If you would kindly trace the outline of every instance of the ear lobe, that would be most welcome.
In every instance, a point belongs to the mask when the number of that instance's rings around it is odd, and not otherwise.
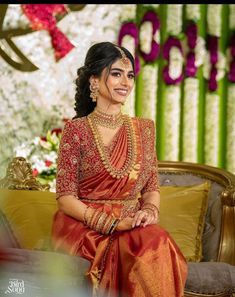
[[[98,78],[93,75],[89,78],[90,85],[91,84],[98,85]]]

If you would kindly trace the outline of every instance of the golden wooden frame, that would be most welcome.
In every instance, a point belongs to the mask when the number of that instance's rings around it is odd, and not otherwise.
[[[43,185],[39,183],[33,175],[31,164],[27,162],[25,158],[21,157],[14,157],[12,161],[10,162],[6,171],[6,176],[2,179],[0,181],[0,188],[6,188],[14,190],[32,190],[47,191],[51,188],[50,187],[49,185]]]

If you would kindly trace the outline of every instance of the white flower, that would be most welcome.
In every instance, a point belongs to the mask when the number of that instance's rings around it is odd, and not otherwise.
[[[198,4],[187,4],[186,7],[186,17],[188,20],[192,20],[196,22],[200,19],[200,5]]]
[[[195,65],[196,67],[200,67],[203,64],[206,52],[206,47],[204,38],[200,37],[202,36],[197,36],[197,38],[196,45],[194,49],[195,55]],[[187,38],[184,38],[182,41],[182,46],[184,57],[185,60],[188,54],[190,49],[187,42]]]
[[[134,57],[135,55],[135,41],[133,37],[129,35],[125,35],[122,40],[122,46],[126,48],[131,52]]]
[[[203,38],[200,36],[198,36],[196,45],[195,50],[195,63],[196,67],[200,67],[203,63],[205,55],[206,55],[206,49],[205,42],[204,38]]]
[[[205,160],[206,164],[217,167],[218,165],[218,159],[219,139],[218,134],[219,136],[219,122],[215,119],[219,118],[219,95],[214,93],[210,93],[208,91],[206,95],[205,120]]]
[[[167,7],[167,19],[166,17],[167,23],[167,32],[172,35],[177,35],[181,33],[182,29],[182,11],[183,5],[181,4],[168,4]]]
[[[22,10],[20,4],[9,4],[7,10],[4,20],[3,24],[3,28],[4,30],[15,29],[21,29],[28,28],[30,27],[30,23],[28,19]]]
[[[230,30],[235,30],[235,4],[230,4],[229,7],[229,26]]]
[[[226,61],[225,56],[222,52],[218,52],[218,62],[216,63],[217,73],[216,79],[217,81],[223,78],[225,74],[226,65]],[[210,60],[210,56],[209,52],[206,52],[204,59],[203,68],[203,75],[208,81],[210,77],[211,65]]]
[[[153,29],[152,22],[148,21],[146,21],[141,25],[139,34],[140,40],[140,47],[142,51],[146,54],[149,54],[151,50],[152,42]]]
[[[41,146],[46,149],[49,150],[52,148],[52,144],[43,140],[39,139],[41,140],[39,141]]]
[[[183,160],[190,162],[197,162],[197,152],[198,144],[197,140],[198,136],[198,122],[197,124],[198,116],[198,109],[199,87],[199,81],[197,78],[193,78],[189,77],[190,78],[185,78],[184,83],[184,90],[183,121]]]
[[[158,77],[158,67],[155,65],[145,64],[147,65],[144,65],[141,71],[142,71],[142,83],[141,94],[141,98],[147,98],[147,100],[141,100],[141,116],[145,118],[149,118],[155,121],[156,119],[156,115],[157,97],[157,86],[156,82]]]
[[[164,156],[166,160],[176,160],[178,159],[179,149],[178,142],[179,138],[180,116],[180,97],[181,95],[180,86],[176,85],[172,86],[170,86],[166,88],[165,99],[165,107],[164,111],[165,127],[164,134],[165,132],[165,156]]]
[[[147,6],[148,7],[155,8],[155,9],[159,7],[159,4],[142,4],[142,6]]]
[[[227,170],[235,174],[235,153],[234,155],[235,149],[235,106],[234,101],[235,103],[235,86],[234,84],[230,84],[228,88],[227,113],[227,163]]]
[[[52,162],[53,163],[55,163],[57,159],[57,153],[55,151],[51,151],[49,154],[45,154],[44,157],[45,160],[48,160]]]
[[[40,144],[40,137],[35,137],[33,141],[33,144],[36,146]]]
[[[129,4],[127,5],[122,5],[122,9],[123,7],[120,17],[120,21],[121,23],[125,21],[132,20],[134,20],[136,17],[136,5],[134,4]]]
[[[211,36],[212,35],[219,37],[221,36],[221,26],[222,18],[221,14],[222,10],[222,5],[220,4],[209,4],[207,8],[207,16],[208,32]]]
[[[178,47],[173,46],[170,51],[169,56],[169,74],[172,79],[176,79],[182,74],[183,62],[183,57],[181,52]]]

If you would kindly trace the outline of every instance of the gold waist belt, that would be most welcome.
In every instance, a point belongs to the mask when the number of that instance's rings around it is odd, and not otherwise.
[[[134,204],[135,205],[138,201],[138,199],[137,198],[133,199],[124,199],[126,200],[122,199],[94,199],[80,198],[81,201],[102,204],[106,204],[104,203],[111,204],[119,204],[130,205]]]

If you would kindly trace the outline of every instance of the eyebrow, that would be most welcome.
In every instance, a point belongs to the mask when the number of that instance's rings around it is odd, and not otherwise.
[[[124,70],[119,68],[111,68],[110,71],[114,70],[118,70],[119,71],[124,72]],[[135,73],[133,72],[135,71],[131,70],[127,73]]]

